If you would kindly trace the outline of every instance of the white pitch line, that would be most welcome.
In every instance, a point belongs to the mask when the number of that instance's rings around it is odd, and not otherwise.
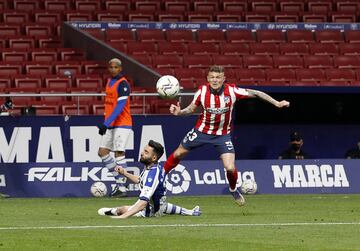
[[[301,222],[295,223],[254,223],[232,224],[167,224],[163,224],[158,225],[154,224],[150,225],[107,225],[103,226],[101,225],[95,226],[97,225],[83,226],[48,226],[16,227],[0,227],[0,231],[3,230],[48,230],[55,229],[53,230],[62,229],[86,229],[109,228],[120,228],[124,229],[137,228],[152,228],[157,227],[169,228],[173,227],[182,228],[190,228],[213,227],[267,227],[290,226],[317,226],[340,225],[360,225],[360,222],[321,222],[317,223],[313,222]]]

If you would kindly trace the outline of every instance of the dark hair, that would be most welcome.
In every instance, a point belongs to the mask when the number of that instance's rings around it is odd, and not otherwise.
[[[150,140],[148,144],[149,146],[153,148],[155,153],[156,153],[157,157],[157,159],[160,159],[164,152],[164,147],[159,143],[153,140]]]
[[[210,67],[208,72],[211,72],[224,73],[224,67],[217,65],[213,65]]]

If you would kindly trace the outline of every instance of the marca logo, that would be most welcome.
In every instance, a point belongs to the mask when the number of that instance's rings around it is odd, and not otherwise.
[[[6,187],[5,175],[3,174],[1,175],[0,176],[0,187]]]
[[[273,172],[274,180],[274,188],[280,188],[284,187],[288,188],[297,187],[349,187],[349,182],[343,165],[339,164],[335,164],[334,166],[326,164],[320,166],[311,164],[307,165],[285,165],[281,166],[277,165],[272,165],[271,167]]]
[[[70,167],[52,167],[54,168],[46,167],[33,167],[29,169],[28,173],[24,174],[28,176],[28,181],[31,182],[39,181],[46,182],[64,182],[62,181],[71,182],[86,181],[90,180],[95,181],[114,181],[113,175],[109,172],[107,168],[97,167],[90,168],[88,167],[84,167],[80,169],[76,170]]]

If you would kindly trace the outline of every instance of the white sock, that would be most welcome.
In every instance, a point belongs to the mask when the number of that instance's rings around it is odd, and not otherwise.
[[[106,168],[115,176],[119,175],[118,174],[114,169],[116,167],[116,163],[114,159],[114,158],[111,157],[110,154],[108,154],[106,155],[101,157],[103,163]]]
[[[126,186],[125,184],[127,180],[126,177],[122,176],[121,176],[116,179],[116,183],[118,186],[118,190],[122,192],[126,192]],[[125,168],[127,167],[127,163],[125,159],[125,156],[120,156],[122,157],[117,157],[115,158],[116,164],[117,166],[121,166],[121,167]]]
[[[186,215],[190,215],[190,217],[193,213],[193,210],[191,210],[184,208],[181,207],[170,203],[167,203],[164,213],[169,214],[175,214]]]

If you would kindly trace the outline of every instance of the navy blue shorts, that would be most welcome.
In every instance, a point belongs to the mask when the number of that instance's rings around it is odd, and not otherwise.
[[[230,134],[224,135],[213,135],[205,134],[193,128],[191,131],[189,131],[182,141],[181,144],[185,149],[190,150],[197,148],[205,144],[209,144],[213,145],[220,154],[220,155],[224,153],[235,153],[233,145]]]

